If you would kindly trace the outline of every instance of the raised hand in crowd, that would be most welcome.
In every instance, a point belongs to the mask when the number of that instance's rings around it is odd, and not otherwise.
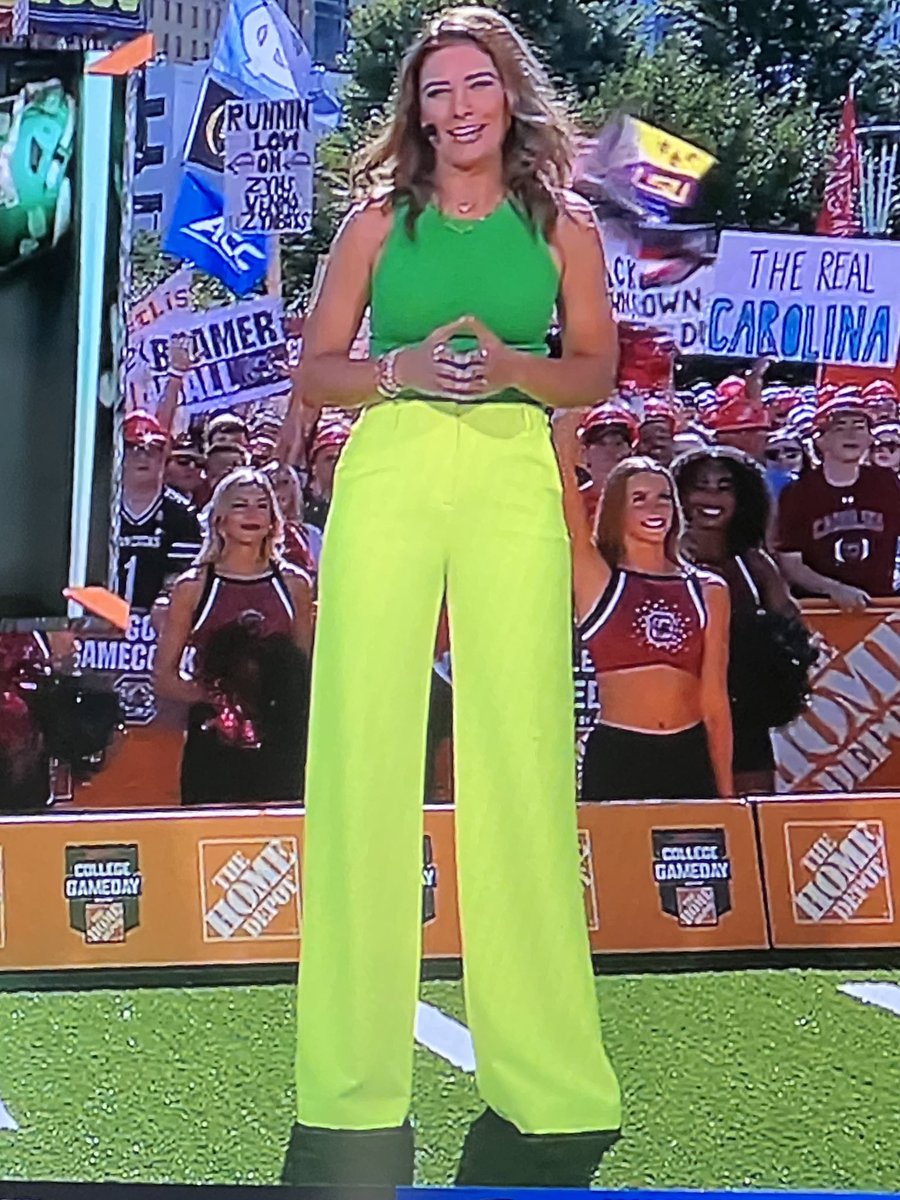
[[[775,360],[765,356],[763,356],[755,360],[745,377],[747,398],[755,403],[762,403],[762,393],[765,376]]]
[[[192,368],[192,355],[189,338],[183,335],[175,335],[169,339],[169,372],[163,397],[156,414],[157,420],[164,431],[170,436],[176,411],[182,394],[184,376]]]

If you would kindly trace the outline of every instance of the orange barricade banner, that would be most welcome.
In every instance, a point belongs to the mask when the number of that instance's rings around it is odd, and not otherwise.
[[[236,963],[289,963],[297,960],[302,914],[301,871],[304,815],[299,807],[224,811],[151,811],[0,818],[0,971],[111,967],[197,966]],[[452,810],[428,812],[423,851],[423,921],[425,954],[434,957],[459,954]],[[35,892],[34,864],[41,863],[41,885]]]
[[[579,807],[579,833],[582,849],[582,872],[592,946],[596,951],[631,952],[730,950],[768,948],[768,942],[752,812],[747,803],[701,802],[642,802],[584,805]]]
[[[268,809],[122,812],[0,818],[0,972],[75,968],[201,966],[235,963],[290,963],[297,960],[302,921],[303,811],[297,807]],[[632,951],[765,947],[765,926],[751,812],[745,804],[699,803],[583,806],[578,815],[586,916],[594,949]],[[460,951],[452,808],[426,809],[422,898],[423,945],[426,958],[457,957]],[[40,895],[35,894],[34,863],[42,864]]]
[[[812,948],[878,946],[900,946],[900,798],[858,795],[850,797],[805,800],[772,799],[758,803],[758,812],[766,891],[774,948]]]
[[[824,653],[814,673],[812,702],[808,710],[793,724],[774,734],[778,791],[796,794],[811,792],[859,792],[880,788],[900,791],[900,607],[887,603],[855,615],[822,605],[804,605],[806,621],[821,635]]]

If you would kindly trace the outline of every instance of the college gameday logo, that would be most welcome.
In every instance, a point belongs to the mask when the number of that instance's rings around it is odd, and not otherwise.
[[[85,944],[124,943],[128,932],[139,925],[143,881],[139,869],[138,846],[134,844],[118,845],[84,845],[66,846],[65,853],[64,897],[68,903],[70,928],[82,934]]]
[[[201,894],[205,942],[252,940],[290,941],[298,938],[300,927],[300,888],[298,840],[294,837],[201,839],[200,846]]]
[[[596,884],[594,873],[591,837],[589,830],[578,830],[581,881],[583,886],[583,891],[588,927],[590,931],[596,931],[600,929],[600,924]]]
[[[785,833],[793,912],[797,923],[875,924],[892,922],[894,918],[888,857],[883,823],[878,820],[856,821],[786,822]]]
[[[662,911],[676,918],[682,927],[717,926],[721,917],[731,910],[731,865],[727,850],[725,831],[722,827],[701,829],[652,829],[653,877],[659,892]]]

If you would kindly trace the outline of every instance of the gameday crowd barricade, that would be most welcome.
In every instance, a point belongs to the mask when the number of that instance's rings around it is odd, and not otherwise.
[[[578,817],[582,884],[592,948],[606,954],[845,947],[900,947],[900,865],[900,797],[875,795],[823,799],[770,797],[760,801],[628,802],[580,806]],[[298,806],[232,810],[93,812],[0,818],[0,974],[78,969],[200,967],[236,964],[288,964],[297,961],[302,917],[303,812]],[[436,961],[460,956],[452,807],[426,808],[423,853],[422,919],[425,957]]]

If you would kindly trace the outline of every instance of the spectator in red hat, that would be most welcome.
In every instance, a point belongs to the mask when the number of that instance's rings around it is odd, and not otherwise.
[[[779,501],[777,543],[781,568],[790,585],[801,594],[827,597],[842,608],[849,611],[863,609],[872,598],[896,595],[895,565],[900,527],[900,482],[894,473],[880,466],[863,464],[873,442],[869,419],[861,396],[833,394],[816,412],[815,446],[821,462],[820,469],[808,471],[784,490]]]
[[[333,490],[335,470],[342,451],[349,437],[350,427],[346,422],[334,420],[325,422],[319,421],[310,452],[310,476],[305,502],[307,522],[324,531]]]
[[[869,384],[862,390],[862,398],[873,425],[878,425],[898,421],[898,395],[896,387],[890,380],[880,379]]]
[[[708,416],[708,422],[715,435],[718,444],[739,450],[760,463],[764,463],[766,446],[769,429],[769,418],[765,407],[759,398],[754,397],[748,390],[747,381],[734,376],[722,382],[716,390],[720,405]]]
[[[676,412],[665,399],[651,399],[645,403],[643,417],[640,427],[636,452],[651,458],[666,467],[670,466],[675,454]]]
[[[261,469],[274,460],[276,453],[276,439],[260,434],[254,434],[249,443],[249,452],[252,466]]]
[[[166,585],[191,563],[200,546],[200,531],[195,508],[164,484],[168,436],[153,414],[137,409],[126,417],[123,425],[124,447],[123,480],[118,551],[118,592],[138,611],[149,611]]]
[[[616,404],[605,403],[596,406],[587,413],[580,425],[578,435],[584,450],[584,456],[589,478],[580,488],[588,520],[592,523],[606,480],[615,466],[632,452],[638,440],[639,428],[636,420],[628,409]]]

